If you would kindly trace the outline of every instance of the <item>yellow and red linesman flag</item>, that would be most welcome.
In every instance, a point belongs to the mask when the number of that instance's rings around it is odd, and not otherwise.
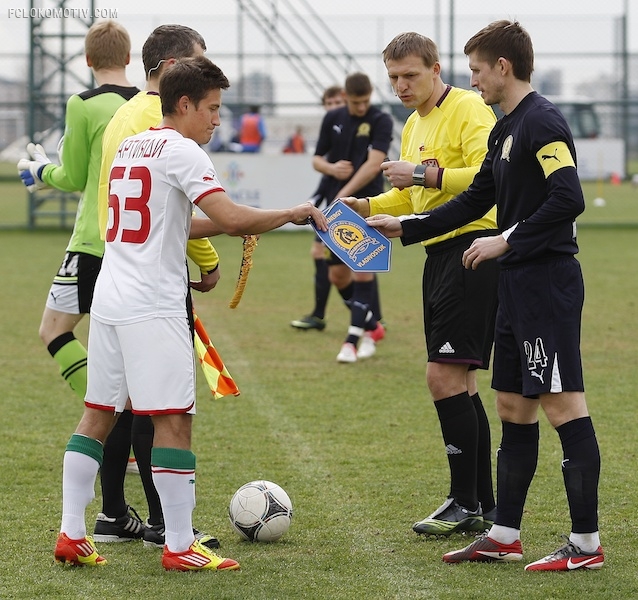
[[[230,395],[239,396],[240,392],[232,377],[225,366],[219,354],[212,343],[201,321],[193,311],[195,334],[194,342],[197,355],[208,384],[215,399]]]

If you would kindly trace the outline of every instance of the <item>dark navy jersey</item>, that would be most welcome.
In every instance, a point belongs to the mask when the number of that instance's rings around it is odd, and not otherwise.
[[[378,150],[386,154],[390,147],[393,125],[391,116],[375,107],[371,107],[363,117],[350,116],[347,105],[327,112],[323,119],[314,155],[323,156],[330,162],[334,163],[340,160],[346,160],[351,161],[355,173],[367,160],[369,150]],[[361,196],[371,196],[381,194],[384,189],[383,175],[380,170],[378,175],[365,186],[355,191],[352,195]],[[346,182],[327,175],[326,186],[323,190],[330,203]]]
[[[504,265],[543,261],[556,256],[577,254],[575,218],[584,211],[584,197],[576,169],[576,154],[572,134],[563,116],[555,106],[535,92],[530,92],[510,114],[503,117],[497,122],[489,137],[487,154],[479,172],[468,189],[457,197],[431,212],[402,218],[404,244],[411,244],[447,232],[484,215],[493,205],[496,198],[498,227],[512,248],[498,260]]]

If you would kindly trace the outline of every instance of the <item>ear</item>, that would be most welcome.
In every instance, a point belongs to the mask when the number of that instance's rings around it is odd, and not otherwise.
[[[85,55],[86,63],[89,68],[93,67],[92,66],[92,62],[91,58],[87,55]]]
[[[168,67],[174,65],[177,59],[173,58],[168,58],[170,59],[162,59],[161,63],[156,72],[156,77],[161,77],[161,76]]]
[[[435,62],[432,68],[435,75],[440,75],[441,71],[441,66],[439,62]]]
[[[500,71],[502,75],[506,75],[507,73],[511,71],[511,62],[507,59],[503,57],[499,57],[497,61],[497,64]]]
[[[127,56],[125,64],[128,65],[130,64],[130,60],[131,56],[130,55],[130,51]]]
[[[177,106],[178,114],[184,114],[188,111],[188,107],[192,104],[188,96],[185,95],[180,97],[177,103]]]

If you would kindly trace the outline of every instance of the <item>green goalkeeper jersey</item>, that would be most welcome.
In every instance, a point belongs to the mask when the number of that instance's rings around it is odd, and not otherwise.
[[[50,164],[43,169],[42,180],[52,187],[69,192],[82,192],[77,211],[73,232],[67,247],[67,251],[87,253],[99,257],[104,254],[104,243],[99,234],[97,201],[99,178],[102,154],[102,138],[105,127],[119,107],[139,92],[138,88],[106,84],[99,87],[70,97],[67,103],[64,136],[59,165]]]

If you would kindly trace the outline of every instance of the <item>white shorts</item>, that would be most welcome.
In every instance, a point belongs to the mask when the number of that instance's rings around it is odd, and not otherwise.
[[[89,331],[86,405],[97,409],[122,411],[129,396],[134,414],[150,415],[178,413],[195,414],[195,361],[192,338],[187,319],[182,317],[170,317],[153,319],[125,325],[107,325],[92,318]]]

